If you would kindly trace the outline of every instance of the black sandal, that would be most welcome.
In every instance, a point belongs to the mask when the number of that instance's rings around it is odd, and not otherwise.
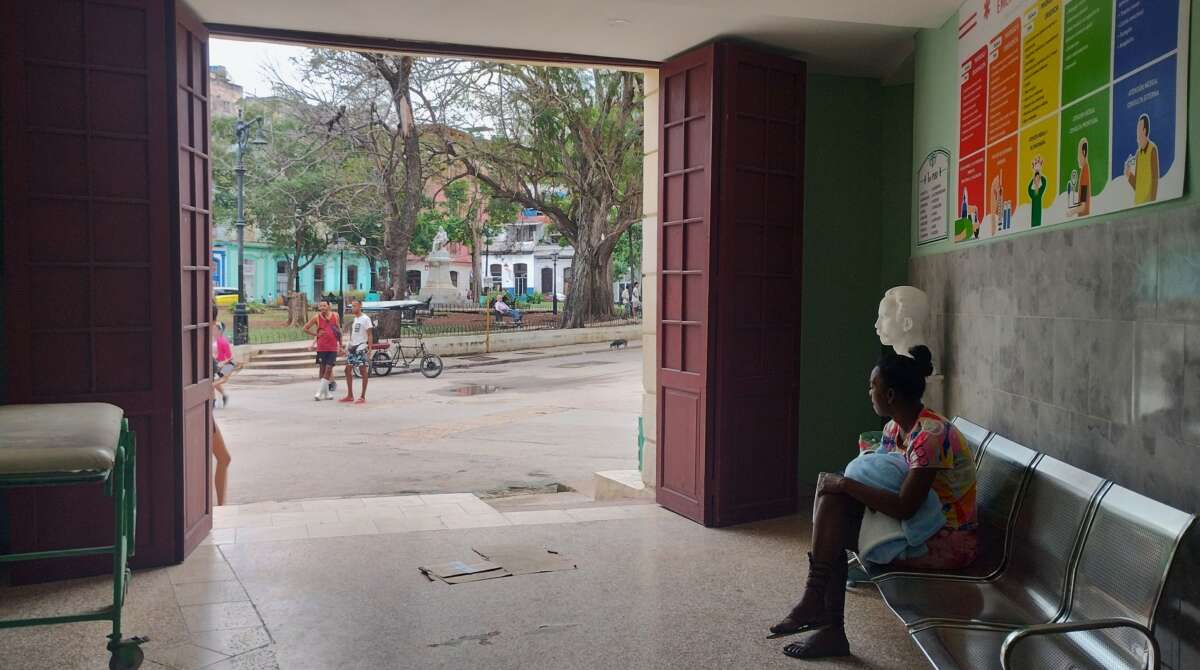
[[[825,601],[825,592],[831,580],[837,578],[839,588],[844,588],[841,583],[844,579],[844,566],[837,566],[832,562],[814,560],[813,555],[808,553],[809,570],[805,588],[805,596],[812,594],[821,594],[815,598],[820,604],[817,612],[806,611],[802,608],[804,596],[784,619],[771,627],[769,639],[792,635],[834,623]]]
[[[817,659],[835,657],[850,656],[849,644],[843,626],[826,626],[815,629],[811,634],[800,640],[787,645],[782,652],[789,657],[800,659]]]

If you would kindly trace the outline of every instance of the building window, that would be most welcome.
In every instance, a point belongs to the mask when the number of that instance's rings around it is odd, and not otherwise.
[[[279,260],[276,264],[276,291],[277,295],[286,295],[289,289],[288,284],[288,273],[289,263],[285,260]]]
[[[573,279],[573,266],[568,266],[563,269],[563,288],[562,293],[569,295],[571,290]]]
[[[324,267],[321,263],[314,265],[313,279],[314,293],[315,299],[319,300],[324,293],[325,289],[324,271]]]
[[[526,294],[528,285],[528,276],[527,265],[524,263],[517,263],[513,266],[515,290],[517,295],[522,295]]]
[[[502,266],[499,264],[491,264],[490,269],[491,281],[493,288],[499,288],[502,284]]]
[[[346,283],[349,289],[354,290],[358,288],[357,265],[351,265],[346,268]]]
[[[450,280],[453,287],[458,287],[458,271],[450,271]]]
[[[244,294],[247,300],[251,299],[250,297],[255,290],[257,286],[255,281],[256,261],[251,259],[246,259],[243,261],[244,285]]]
[[[417,295],[421,292],[422,278],[420,270],[408,270],[406,275],[408,291],[413,295]]]

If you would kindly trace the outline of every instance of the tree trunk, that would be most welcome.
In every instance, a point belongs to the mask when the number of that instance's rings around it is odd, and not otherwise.
[[[307,304],[307,295],[301,292],[297,291],[291,293],[287,296],[288,326],[295,327],[301,327],[308,321]]]
[[[576,247],[573,263],[573,277],[571,290],[567,297],[562,317],[561,328],[582,328],[588,323],[608,319],[613,315],[613,298],[610,265],[612,250],[611,245]]]

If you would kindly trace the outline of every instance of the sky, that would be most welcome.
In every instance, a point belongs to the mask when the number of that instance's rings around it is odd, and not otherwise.
[[[289,58],[306,55],[307,49],[302,47],[270,43],[212,38],[210,42],[210,65],[225,66],[233,83],[243,86],[246,95],[265,96],[273,93],[270,81],[264,70],[264,66],[274,64],[290,80],[298,79],[298,71],[289,62]]]

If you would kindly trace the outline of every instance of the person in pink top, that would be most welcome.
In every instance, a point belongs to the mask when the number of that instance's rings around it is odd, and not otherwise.
[[[214,375],[213,390],[221,396],[222,406],[227,406],[229,396],[224,387],[237,369],[233,361],[233,350],[225,333],[224,324],[217,320],[217,309],[214,305],[213,312],[213,321],[215,325],[213,339],[213,369]]]
[[[313,399],[318,401],[331,399],[332,373],[337,356],[341,348],[341,332],[337,314],[331,311],[329,301],[321,300],[318,305],[318,312],[302,327],[305,333],[315,338],[313,347],[316,351],[316,361],[319,367],[319,388]]]

